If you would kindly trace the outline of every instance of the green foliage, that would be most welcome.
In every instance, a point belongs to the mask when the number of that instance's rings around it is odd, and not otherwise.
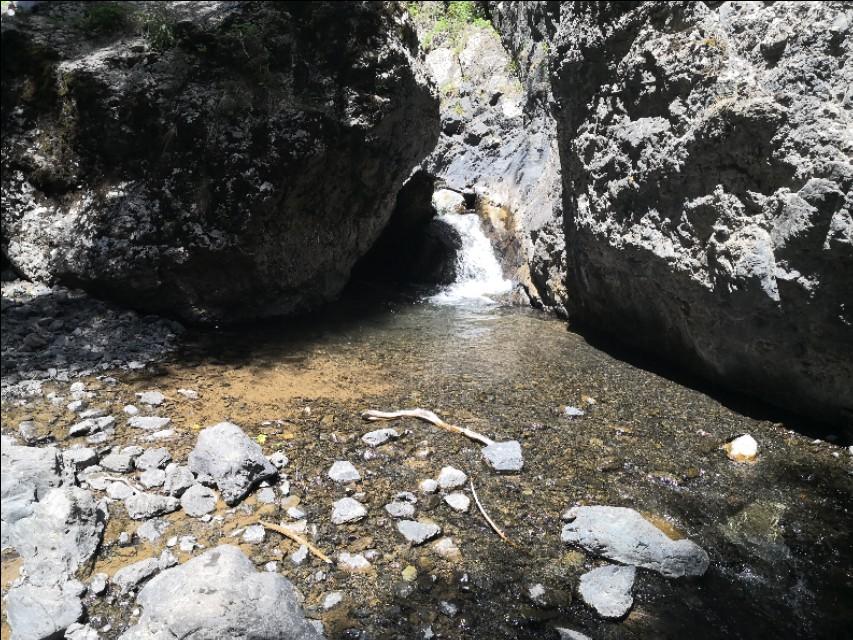
[[[493,29],[492,25],[482,12],[481,7],[475,2],[466,0],[464,1],[438,2],[407,2],[406,7],[410,15],[419,27],[418,31],[421,35],[421,45],[426,51],[439,46],[450,46],[454,48],[461,48],[464,32],[469,28],[486,29]]]
[[[132,19],[133,9],[129,4],[121,2],[92,2],[87,5],[85,12],[78,24],[81,29],[93,35],[105,35],[115,33],[127,29],[132,26]]]
[[[152,48],[159,51],[163,51],[172,47],[178,42],[175,33],[175,23],[165,3],[157,3],[154,7],[141,16],[140,22],[142,35],[148,40]]]

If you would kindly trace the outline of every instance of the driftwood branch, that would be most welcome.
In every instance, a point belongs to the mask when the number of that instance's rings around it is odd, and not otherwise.
[[[422,408],[414,408],[388,412],[372,410],[365,411],[361,414],[363,419],[369,421],[380,421],[391,420],[404,417],[413,417],[430,423],[440,428],[450,432],[459,434],[487,446],[494,444],[494,441],[479,433],[469,429],[446,423],[433,412]]]
[[[263,521],[258,521],[262,526],[267,529],[278,533],[302,545],[305,545],[311,553],[328,564],[332,564],[334,562],[319,549],[304,538],[287,528],[271,523]]]
[[[470,480],[470,488],[476,504],[480,512],[490,526],[501,539],[511,546],[515,546],[515,544],[495,523],[486,512],[478,497],[473,484],[473,480]]]

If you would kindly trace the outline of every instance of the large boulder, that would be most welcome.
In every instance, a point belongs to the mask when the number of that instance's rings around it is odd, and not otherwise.
[[[187,640],[212,640],[218,638],[231,638],[235,640],[276,640],[282,638],[293,640],[318,640],[323,637],[304,617],[297,592],[289,581],[277,573],[258,572],[250,560],[238,548],[222,544],[179,566],[164,571],[148,582],[140,592],[137,601],[144,611],[138,622],[121,636],[122,640],[139,640],[151,638],[183,638]]]
[[[108,14],[95,3],[45,3],[36,13],[4,18],[2,25],[2,250],[17,271],[33,279],[69,282],[143,309],[168,312],[193,321],[234,320],[299,311],[331,299],[341,291],[355,262],[371,246],[388,220],[400,185],[434,145],[439,123],[436,96],[419,62],[416,36],[399,3],[127,2]]]
[[[676,360],[710,378],[819,418],[848,424],[853,412],[853,309],[849,287],[853,279],[853,133],[850,88],[853,84],[853,10],[844,2],[727,3],[579,2],[561,4],[559,30],[551,45],[551,67],[563,180],[570,316],[576,323],[605,328],[625,341]]]

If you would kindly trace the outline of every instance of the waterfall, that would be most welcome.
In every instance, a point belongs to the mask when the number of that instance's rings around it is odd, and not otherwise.
[[[438,304],[448,305],[467,304],[493,304],[496,302],[488,296],[509,292],[512,287],[511,281],[504,278],[503,274],[490,242],[483,231],[479,216],[473,213],[462,214],[458,213],[444,213],[437,218],[455,228],[461,237],[462,245],[456,256],[456,280],[437,294],[430,297],[428,301]]]

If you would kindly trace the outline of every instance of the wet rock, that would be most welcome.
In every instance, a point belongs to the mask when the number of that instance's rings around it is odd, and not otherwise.
[[[156,431],[161,430],[168,426],[171,422],[171,419],[167,417],[147,416],[142,416],[134,415],[129,418],[128,421],[129,426],[149,431]]]
[[[350,522],[354,522],[363,519],[367,514],[367,510],[361,503],[351,498],[347,497],[336,501],[333,506],[331,519],[334,524],[342,524]]]
[[[361,477],[356,468],[349,461],[336,461],[330,468],[327,473],[329,478],[336,482],[345,483],[360,481]]]
[[[722,446],[730,460],[737,462],[749,462],[754,461],[757,456],[758,450],[758,445],[754,438],[748,434],[743,434]]]
[[[84,586],[77,581],[68,581],[63,583],[40,586],[25,584],[11,588],[7,596],[4,608],[14,640],[49,640],[63,633],[66,628],[83,618],[83,608],[80,598]]]
[[[168,522],[164,520],[155,518],[147,521],[138,527],[136,532],[138,538],[153,542],[160,538],[169,526]]]
[[[608,618],[621,618],[628,612],[633,604],[632,590],[637,569],[633,566],[605,566],[590,571],[581,576],[578,591],[585,602],[596,610],[601,617]]]
[[[165,472],[164,489],[169,495],[176,496],[181,496],[195,481],[194,475],[187,466],[171,463],[166,466]]]
[[[470,500],[464,493],[452,493],[444,496],[444,500],[453,510],[464,513],[468,511],[470,504]]]
[[[453,467],[446,466],[441,469],[438,478],[438,485],[444,490],[454,489],[462,486],[467,482],[467,475],[462,471]]]
[[[165,471],[161,469],[153,468],[145,471],[139,476],[139,481],[142,486],[149,489],[163,486],[165,479]]]
[[[134,458],[130,455],[119,453],[110,453],[102,458],[100,461],[100,466],[106,470],[121,473],[128,473],[134,469]]]
[[[437,536],[441,533],[441,529],[436,523],[410,520],[397,521],[397,529],[411,545],[416,546],[424,543]]]
[[[254,565],[237,547],[222,544],[183,564],[164,571],[150,580],[139,593],[137,600],[143,611],[138,623],[123,634],[120,640],[145,640],[153,637],[197,639],[226,637],[235,640],[272,640],[285,637],[295,640],[318,640],[322,638],[306,620],[299,602],[299,596],[291,583],[279,574],[256,571]]]
[[[181,506],[188,516],[195,517],[200,517],[215,510],[217,501],[216,493],[211,489],[201,484],[197,483],[191,486],[182,493],[180,500]]]
[[[414,516],[415,510],[414,505],[408,502],[400,501],[395,500],[385,505],[384,509],[392,518],[410,518]]]
[[[223,422],[201,431],[195,447],[189,456],[189,468],[200,477],[209,477],[217,486],[226,504],[232,506],[242,500],[257,483],[276,474],[276,468],[264,456],[260,446],[246,435],[239,426],[228,422]]]
[[[265,530],[263,526],[259,524],[247,526],[242,536],[243,541],[249,544],[258,544],[264,541],[265,535]]]
[[[112,576],[112,581],[120,590],[123,595],[135,589],[143,582],[147,580],[160,571],[160,564],[157,558],[148,558],[121,568]]]
[[[524,464],[520,442],[514,441],[496,442],[483,448],[481,452],[489,465],[495,470],[502,473],[508,473],[517,472],[521,470]]]
[[[171,461],[171,456],[168,450],[164,448],[151,448],[144,451],[140,456],[135,459],[135,467],[140,470],[159,469],[165,468],[167,464]]]
[[[399,434],[394,428],[385,428],[372,431],[367,433],[362,436],[362,441],[372,447],[377,447],[384,444],[390,440],[399,438]]]
[[[353,573],[363,572],[369,570],[371,566],[370,562],[361,554],[351,554],[345,551],[338,554],[338,565],[342,570]]]
[[[161,392],[154,390],[151,391],[139,392],[136,395],[140,403],[152,406],[160,406],[165,401],[165,397]]]
[[[180,507],[180,503],[177,498],[142,492],[137,492],[123,500],[130,519],[145,519],[169,513],[175,511]]]
[[[709,564],[708,554],[696,544],[686,539],[673,541],[633,509],[607,506],[583,506],[570,508],[562,517],[569,521],[563,528],[561,538],[564,543],[578,544],[592,553],[622,563],[654,570],[668,577],[696,576],[704,574]]]

